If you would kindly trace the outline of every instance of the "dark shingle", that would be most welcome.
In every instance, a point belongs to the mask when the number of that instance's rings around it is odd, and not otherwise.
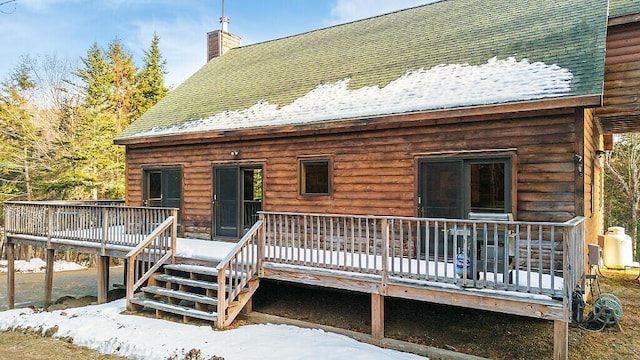
[[[610,13],[609,15],[611,18],[636,14],[640,14],[640,0],[610,0]]]
[[[602,95],[607,7],[607,0],[581,0],[567,1],[547,0],[525,1],[501,0],[448,0],[359,21],[231,50],[223,56],[212,60],[119,135],[118,139],[127,138],[156,127],[168,127],[194,119],[210,117],[224,111],[245,109],[262,100],[281,106],[289,104],[321,84],[350,78],[349,89],[356,89],[365,86],[383,86],[405,74],[408,70],[427,69],[440,64],[485,64],[491,57],[524,59],[558,65],[569,70],[574,76],[568,96]]]

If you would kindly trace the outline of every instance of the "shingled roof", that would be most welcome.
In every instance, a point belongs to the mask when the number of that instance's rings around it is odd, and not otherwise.
[[[132,124],[116,138],[117,144],[137,139],[181,134],[289,125],[396,114],[574,97],[599,98],[603,92],[604,58],[608,0],[559,1],[555,0],[520,1],[506,0],[448,0],[293,36],[230,50],[223,56],[212,60]]]
[[[609,17],[613,18],[616,17],[627,16],[629,15],[640,14],[640,0],[610,0],[610,4]]]

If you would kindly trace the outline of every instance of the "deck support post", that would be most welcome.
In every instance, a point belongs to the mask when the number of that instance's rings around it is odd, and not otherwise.
[[[15,246],[13,243],[9,243],[5,237],[6,245],[6,251],[8,264],[7,265],[8,269],[7,270],[7,305],[9,309],[15,308]]]
[[[100,256],[97,262],[98,278],[98,293],[97,300],[99,304],[106,303],[108,298],[109,269],[110,256]]]
[[[564,321],[560,320],[554,320],[554,354],[553,358],[556,360],[564,360],[568,359],[568,323]]]
[[[44,308],[48,307],[52,302],[53,275],[54,271],[55,249],[46,249],[46,259],[45,278],[44,301]]]
[[[371,293],[371,324],[372,338],[376,340],[382,340],[384,337],[384,296],[380,294]]]
[[[252,299],[252,297],[250,297],[244,306],[241,311],[242,314],[247,315],[251,314],[253,310]]]

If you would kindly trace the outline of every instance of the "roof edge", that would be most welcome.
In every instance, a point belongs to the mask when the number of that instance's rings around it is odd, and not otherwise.
[[[627,15],[622,16],[614,17],[608,19],[608,26],[611,26],[622,25],[631,23],[640,22],[640,13],[635,14]]]
[[[249,128],[232,130],[224,130],[140,137],[115,138],[113,144],[135,147],[152,147],[172,144],[206,142],[217,141],[221,142],[278,137],[295,136],[343,131],[357,127],[362,130],[366,127],[376,128],[397,126],[397,123],[411,121],[446,119],[518,112],[526,112],[564,108],[587,107],[602,106],[602,94],[587,95],[502,104],[486,105],[440,110],[434,110],[356,118],[335,120],[309,124],[291,125],[284,125],[276,127]]]

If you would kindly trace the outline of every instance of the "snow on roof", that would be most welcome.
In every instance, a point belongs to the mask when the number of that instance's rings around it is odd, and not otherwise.
[[[384,87],[368,86],[353,90],[348,89],[349,78],[337,82],[320,85],[288,105],[282,107],[262,100],[250,107],[239,111],[226,111],[207,118],[190,120],[170,127],[158,127],[135,134],[132,138],[173,134],[258,128],[269,126],[308,124],[326,121],[444,109],[543,99],[570,94],[573,75],[569,70],[556,65],[539,62],[531,62],[526,59],[516,60],[513,56],[503,60],[495,57],[480,65],[458,64],[444,64],[427,69],[409,71]]]

